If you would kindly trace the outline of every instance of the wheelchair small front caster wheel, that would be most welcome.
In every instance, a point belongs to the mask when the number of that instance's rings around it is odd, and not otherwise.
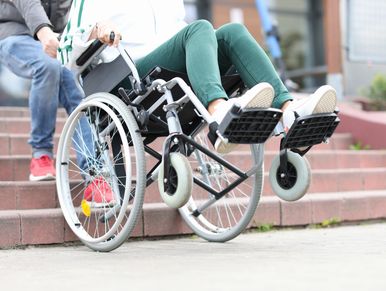
[[[270,169],[269,176],[271,186],[275,194],[280,198],[286,201],[294,201],[298,200],[304,196],[308,189],[310,185],[311,181],[311,171],[310,166],[308,162],[305,158],[294,152],[288,151],[287,154],[287,167],[286,171],[282,171],[280,167],[280,156],[277,156],[273,161]]]
[[[169,177],[164,177],[164,170],[163,163],[161,164],[160,169],[158,176],[158,185],[160,194],[163,200],[168,206],[176,209],[181,207],[185,205],[188,201],[191,196],[192,187],[193,183],[193,176],[191,168],[189,162],[185,156],[179,153],[170,153],[170,164]],[[169,179],[170,184],[170,188],[165,192],[164,185],[164,178]]]

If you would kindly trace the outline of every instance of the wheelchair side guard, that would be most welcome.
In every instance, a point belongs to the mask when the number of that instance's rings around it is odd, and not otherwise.
[[[226,115],[223,120],[217,127],[215,122],[209,126],[209,130],[208,137],[213,144],[218,136],[219,136],[231,143],[242,144],[255,144],[264,143],[272,134],[282,115],[281,110],[270,108],[266,109],[258,108],[254,108],[240,109],[238,105],[234,105]]]

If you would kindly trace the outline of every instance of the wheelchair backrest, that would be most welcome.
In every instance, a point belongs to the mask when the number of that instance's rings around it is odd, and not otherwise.
[[[83,89],[86,96],[99,92],[111,92],[126,78],[130,75],[131,71],[122,57],[123,56],[119,56],[113,61],[109,63],[102,63],[93,68],[83,76]]]

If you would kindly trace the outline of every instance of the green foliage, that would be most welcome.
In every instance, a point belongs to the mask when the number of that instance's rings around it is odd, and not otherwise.
[[[359,141],[357,141],[357,142],[349,146],[349,149],[352,150],[358,150],[356,151],[363,150],[369,150],[370,148],[370,146],[368,145],[364,145]]]
[[[371,84],[368,88],[363,91],[363,94],[368,97],[371,101],[372,109],[377,110],[386,110],[386,76],[381,74],[377,74],[374,78]]]
[[[331,227],[336,226],[341,224],[341,222],[340,218],[336,217],[334,217],[332,218],[326,219],[320,223],[316,224],[313,224],[309,226],[309,228],[314,229],[328,228]]]
[[[257,227],[257,231],[260,232],[267,232],[273,230],[273,224],[259,224]]]
[[[332,226],[339,225],[341,222],[340,218],[334,217],[333,218],[327,219],[321,222],[323,223],[320,224],[322,228],[327,228]]]

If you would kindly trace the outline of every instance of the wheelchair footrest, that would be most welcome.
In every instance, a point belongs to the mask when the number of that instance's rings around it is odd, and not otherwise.
[[[241,110],[238,106],[234,106],[227,114],[219,125],[218,130],[223,137],[227,138],[230,143],[245,144],[253,144],[264,143],[271,135],[274,129],[282,116],[282,112],[280,110],[271,108],[266,109],[256,108],[250,108]]]
[[[286,136],[282,141],[281,147],[289,149],[304,147],[308,147],[325,142],[330,138],[338,125],[340,121],[339,117],[334,113],[324,113],[320,114],[316,114],[297,118],[286,135]]]

